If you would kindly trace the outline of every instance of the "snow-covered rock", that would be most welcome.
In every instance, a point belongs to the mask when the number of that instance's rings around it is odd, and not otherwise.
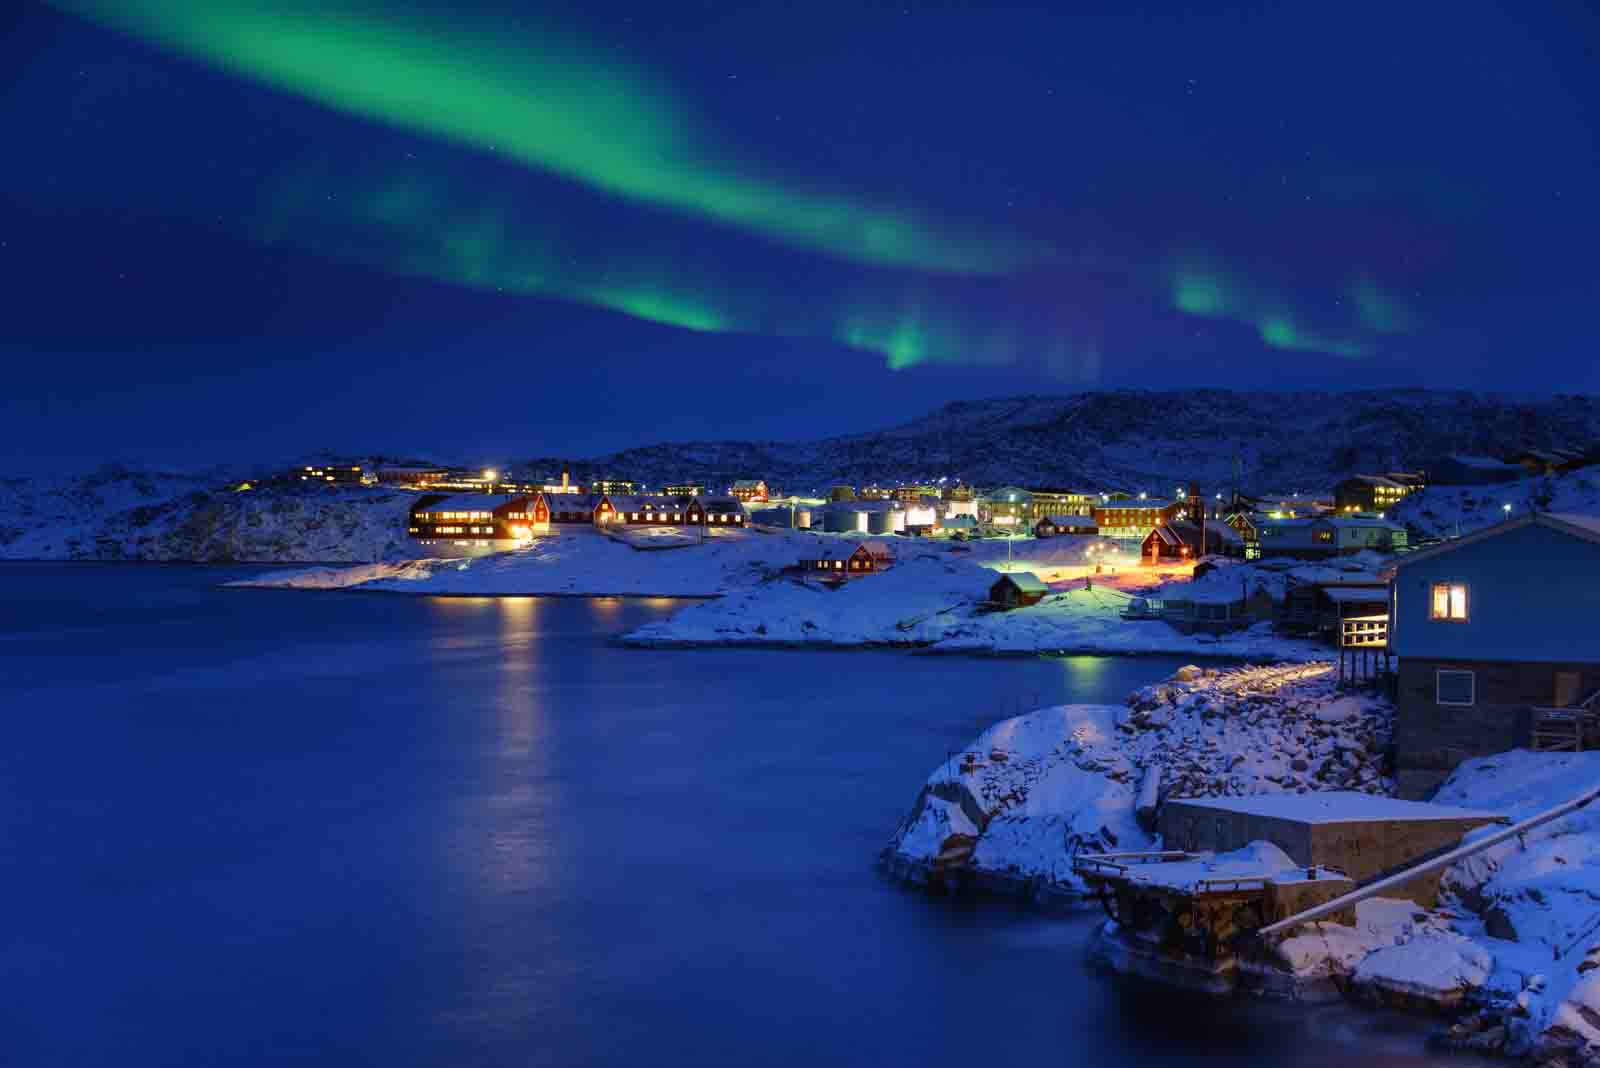
[[[1066,896],[1085,889],[1070,868],[1076,851],[1150,849],[1155,839],[1138,821],[1136,809],[1148,774],[1158,774],[1162,796],[1219,796],[1345,788],[1380,794],[1392,793],[1393,781],[1383,775],[1380,756],[1391,730],[1392,708],[1383,700],[1340,697],[1331,665],[1320,663],[1222,671],[1186,667],[1167,680],[1133,692],[1126,706],[1070,705],[1046,708],[994,724],[957,757],[933,771],[906,822],[890,843],[889,854],[905,862],[923,859],[904,845],[922,817],[925,797],[970,797],[979,834],[971,864],[977,872],[1020,887],[1044,886]],[[1335,722],[1324,722],[1316,713],[1337,701],[1354,701],[1358,704]],[[1302,770],[1295,769],[1296,754],[1307,754]]]

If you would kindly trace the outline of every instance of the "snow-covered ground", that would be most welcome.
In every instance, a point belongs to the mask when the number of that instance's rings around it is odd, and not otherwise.
[[[1169,680],[1132,693],[1126,706],[1071,705],[1046,708],[996,724],[931,774],[886,852],[892,871],[923,878],[942,850],[967,842],[980,883],[1034,894],[1081,895],[1085,889],[1070,868],[1077,851],[1154,849],[1162,845],[1138,807],[1171,796],[1233,796],[1345,789],[1386,796],[1394,787],[1380,765],[1391,732],[1392,708],[1384,700],[1338,691],[1327,665],[1306,664],[1224,671],[1185,668]],[[1307,925],[1276,948],[1277,968],[1307,984],[1332,982],[1352,995],[1395,1004],[1475,1011],[1451,1031],[1460,1046],[1600,1064],[1600,806],[1599,802],[1458,863],[1446,871],[1437,907],[1379,898],[1360,903],[1354,927],[1326,922]],[[1434,798],[1443,804],[1525,818],[1600,784],[1600,753],[1557,754],[1516,751],[1463,763]],[[1495,832],[1492,826],[1476,830],[1467,840]]]
[[[1407,902],[1371,901],[1361,905],[1356,927],[1313,923],[1280,947],[1283,963],[1298,975],[1325,974],[1346,977],[1355,991],[1378,999],[1480,1007],[1480,1013],[1457,1024],[1451,1035],[1460,1046],[1545,1058],[1570,1057],[1584,1063],[1600,1063],[1600,806],[1600,801],[1457,863],[1445,873],[1439,907],[1425,910]],[[1463,763],[1435,796],[1442,803],[1496,811],[1521,820],[1600,785],[1600,753],[1535,753],[1519,750]],[[1466,840],[1492,833],[1495,828],[1481,828]]]
[[[1547,477],[1527,477],[1511,483],[1476,486],[1431,486],[1402,500],[1393,510],[1391,517],[1426,536],[1448,538],[1464,535],[1501,521],[1510,516],[1525,514],[1532,505],[1540,511],[1600,515],[1600,468],[1587,468],[1563,475]]]
[[[1392,712],[1386,702],[1339,692],[1333,667],[1325,662],[1229,670],[1185,668],[1169,680],[1134,692],[1125,706],[1073,705],[1050,707],[995,724],[955,758],[934,771],[890,846],[891,854],[911,862],[927,862],[938,853],[937,828],[954,804],[980,833],[973,861],[978,870],[1026,884],[1042,879],[1059,892],[1081,893],[1086,889],[1070,867],[1074,852],[1154,848],[1156,838],[1136,820],[1136,801],[1147,775],[1155,775],[1157,796],[1212,796],[1341,789],[1387,795],[1394,785],[1382,772],[1380,754],[1388,742]]]
[[[269,573],[233,584],[238,586],[310,589],[354,589],[423,595],[549,595],[713,597],[761,584],[795,561],[810,535],[745,531],[716,531],[702,540],[680,532],[658,531],[637,539],[642,548],[586,528],[538,538],[527,548],[475,558],[408,560],[345,568],[312,568]],[[649,548],[651,543],[671,548]]]
[[[416,495],[387,489],[318,487],[311,489],[271,487],[236,493],[222,476],[154,473],[110,468],[86,476],[7,479],[0,482],[0,559],[93,560],[346,562],[396,559],[409,549],[405,517]]]

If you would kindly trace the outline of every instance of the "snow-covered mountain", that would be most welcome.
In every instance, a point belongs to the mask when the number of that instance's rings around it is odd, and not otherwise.
[[[1207,492],[1231,489],[1236,465],[1243,488],[1264,492],[1320,490],[1349,473],[1419,467],[1452,451],[1496,455],[1522,447],[1591,447],[1600,440],[1600,398],[1585,396],[1520,397],[1410,390],[1339,393],[1122,391],[958,402],[889,430],[798,443],[721,441],[665,443],[572,462],[580,481],[604,474],[658,485],[688,479],[721,488],[737,478],[759,477],[789,492],[811,492],[838,478],[854,483],[951,478],[982,485],[1017,484],[1166,491],[1195,480]],[[109,467],[85,476],[0,479],[0,558],[335,562],[396,558],[406,552],[404,515],[413,495],[388,489],[266,486],[238,494],[230,488],[240,472],[165,473]],[[1401,518],[1430,533],[1445,534],[1493,520],[1502,504],[1547,498],[1541,507],[1600,513],[1600,467],[1554,480],[1526,480],[1513,486],[1446,493],[1434,487],[1407,504]],[[561,457],[528,460],[530,471],[559,471]]]
[[[701,480],[718,487],[738,478],[760,477],[789,492],[811,492],[836,479],[852,482],[957,478],[974,483],[1156,490],[1192,480],[1219,491],[1232,488],[1236,463],[1244,488],[1290,492],[1323,488],[1351,472],[1410,469],[1452,452],[1496,455],[1522,447],[1585,447],[1600,441],[1600,398],[1584,395],[1525,397],[1417,390],[1329,393],[1203,391],[1119,391],[954,402],[933,413],[884,431],[797,443],[712,441],[660,444],[573,463],[578,478],[606,475],[651,481]],[[534,470],[558,470],[561,459],[545,456],[528,462]]]
[[[211,476],[146,472],[112,467],[87,476],[0,480],[0,559],[199,561],[292,561],[325,562],[365,561],[402,555],[407,540],[405,518],[414,495],[396,491],[353,488],[265,488],[235,493],[231,482]]]

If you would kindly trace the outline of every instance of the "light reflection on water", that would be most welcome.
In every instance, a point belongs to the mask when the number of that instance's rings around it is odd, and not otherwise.
[[[1254,1002],[1193,1002],[1112,984],[1084,970],[1080,950],[1093,918],[1060,919],[1001,904],[931,898],[884,882],[872,862],[931,768],[1016,703],[1121,702],[1128,690],[1170,672],[1183,658],[974,660],[872,653],[625,650],[606,639],[673,609],[652,601],[267,595],[218,591],[203,569],[2,569],[0,643],[0,707],[16,711],[0,754],[0,848],[6,849],[12,925],[0,940],[0,957],[19,976],[0,1015],[0,1049],[17,1064],[330,1064],[437,1065],[854,1063],[1425,1064],[1418,1023],[1339,1010],[1310,1016]],[[91,649],[60,644],[38,617],[95,615],[108,634]]]

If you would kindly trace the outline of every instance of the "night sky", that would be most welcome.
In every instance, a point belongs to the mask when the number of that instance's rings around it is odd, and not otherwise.
[[[956,398],[1117,387],[1346,388],[1412,385],[1537,392],[1600,391],[1600,149],[1600,8],[1582,3],[1273,5],[1210,16],[1118,3],[1057,10],[922,4],[347,4],[288,0],[69,0],[7,7],[0,28],[0,240],[3,457],[13,471],[88,466],[107,460],[186,464],[295,457],[315,449],[406,452],[467,461],[598,452],[674,438],[801,438],[891,426]]]

